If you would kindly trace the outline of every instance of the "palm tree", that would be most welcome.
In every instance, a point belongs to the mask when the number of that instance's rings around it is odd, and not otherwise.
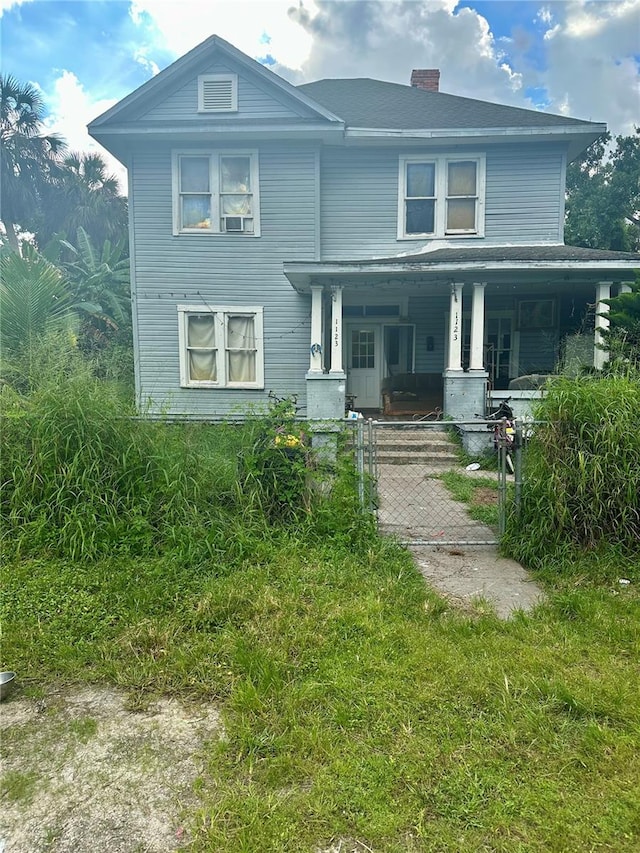
[[[41,133],[45,116],[44,103],[40,94],[33,85],[21,83],[12,75],[0,75],[0,219],[4,226],[9,246],[15,251],[19,251],[16,227],[33,228],[38,216],[42,190],[56,167],[65,144],[56,134],[45,135]]]
[[[67,238],[77,234],[78,228],[83,228],[95,246],[102,246],[106,240],[117,241],[127,235],[127,199],[120,195],[117,178],[108,173],[106,163],[99,153],[71,152],[64,157],[53,181],[47,188],[44,200],[43,221],[37,233],[38,244],[45,247],[55,236]]]
[[[25,243],[22,252],[9,252],[0,258],[0,294],[2,301],[2,311],[0,315],[0,346],[4,354],[14,354],[30,350],[37,338],[47,333],[69,335],[77,330],[77,316],[71,286],[59,269],[40,254],[32,245]]]

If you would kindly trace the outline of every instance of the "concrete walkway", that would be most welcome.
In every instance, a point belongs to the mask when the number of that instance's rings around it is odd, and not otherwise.
[[[408,545],[418,569],[432,587],[454,603],[466,607],[471,607],[481,601],[486,601],[500,618],[507,619],[517,610],[529,611],[544,598],[542,590],[519,563],[511,559],[500,556],[496,545],[450,547]]]
[[[495,531],[483,524],[470,518],[463,503],[454,500],[438,476],[442,471],[415,464],[379,466],[378,486],[380,530],[402,540],[413,555],[418,569],[432,587],[455,604],[468,608],[480,602],[487,602],[500,618],[509,618],[516,610],[529,611],[543,598],[543,592],[519,563],[499,555]],[[439,544],[423,545],[425,540]]]

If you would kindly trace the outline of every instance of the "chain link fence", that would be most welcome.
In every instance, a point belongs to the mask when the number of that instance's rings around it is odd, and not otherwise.
[[[510,423],[486,420],[460,421],[423,421],[395,422],[358,419],[350,422],[362,504],[376,515],[380,532],[397,537],[404,544],[424,544],[463,545],[496,544],[504,531],[508,507],[512,502],[519,503],[523,453],[522,429],[517,420],[512,430]]]

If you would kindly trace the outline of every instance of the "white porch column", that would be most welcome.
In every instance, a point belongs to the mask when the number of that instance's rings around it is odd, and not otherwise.
[[[323,373],[322,343],[322,294],[323,290],[321,286],[311,286],[311,329],[310,352],[310,358],[309,373]]]
[[[330,374],[343,373],[343,364],[342,360],[343,342],[342,343],[343,331],[342,302],[342,287],[336,286],[331,288],[332,310],[331,351],[330,370]]]
[[[462,371],[462,297],[463,283],[452,283],[451,288],[450,305],[449,328],[448,361],[446,367],[447,370]]]
[[[628,293],[632,291],[631,285],[630,284],[625,282],[620,284],[619,293]]]
[[[597,369],[602,369],[609,356],[608,352],[600,348],[599,344],[603,342],[601,331],[609,327],[609,321],[607,317],[599,315],[608,313],[610,307],[602,301],[611,297],[611,282],[600,282],[596,287],[596,306],[595,327],[594,350],[594,367]]]
[[[470,370],[484,370],[483,354],[484,334],[484,323],[485,291],[486,283],[479,283],[473,282],[473,289],[470,346]]]

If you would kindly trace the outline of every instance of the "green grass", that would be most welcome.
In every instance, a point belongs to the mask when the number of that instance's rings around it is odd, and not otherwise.
[[[469,516],[490,526],[498,527],[498,480],[485,477],[469,477],[459,471],[448,471],[439,476],[452,495],[454,499],[466,503]]]
[[[4,519],[3,667],[18,672],[17,697],[86,682],[118,684],[129,692],[129,709],[141,708],[154,694],[217,702],[222,712],[225,737],[204,747],[204,771],[196,786],[201,807],[185,817],[193,835],[193,853],[310,853],[339,845],[384,853],[603,851],[627,853],[640,849],[640,705],[637,686],[640,649],[640,563],[620,545],[582,550],[571,547],[540,555],[536,565],[549,590],[548,604],[504,623],[486,610],[463,614],[428,590],[406,551],[377,537],[370,520],[359,513],[352,470],[338,468],[328,498],[318,500],[320,472],[303,448],[291,454],[276,447],[275,435],[299,429],[282,410],[238,429],[131,421],[109,387],[74,376],[38,388],[27,398],[3,385],[2,507]],[[490,524],[496,482],[446,475],[448,488]],[[5,776],[6,797],[29,802],[36,778],[26,772]],[[95,734],[95,721],[86,716],[60,735],[84,742]],[[553,525],[541,510],[530,514],[540,531]]]
[[[338,543],[313,544],[281,531],[234,565],[214,562],[196,567],[159,557],[132,562],[122,557],[79,566],[63,561],[15,561],[6,569],[4,662],[19,672],[21,683],[106,681],[126,687],[134,696],[152,692],[221,702],[226,736],[208,751],[207,770],[197,784],[202,807],[192,816],[196,851],[311,851],[338,838],[359,840],[375,851],[496,851],[637,850],[640,843],[640,712],[637,689],[637,663],[640,650],[640,604],[636,584],[619,586],[618,578],[632,567],[610,562],[606,581],[596,587],[585,584],[579,566],[566,567],[545,608],[505,623],[488,614],[460,615],[427,590],[406,552],[373,537],[356,547]]]

